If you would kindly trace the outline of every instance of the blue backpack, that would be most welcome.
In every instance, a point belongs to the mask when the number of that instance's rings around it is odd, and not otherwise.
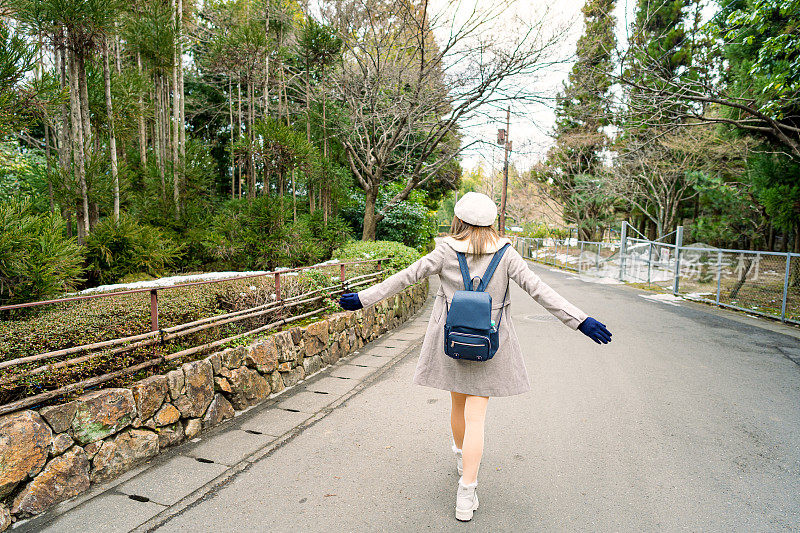
[[[445,354],[452,358],[476,361],[490,360],[495,354],[499,346],[499,327],[503,311],[502,307],[496,327],[491,317],[492,303],[491,295],[484,292],[509,244],[508,243],[496,252],[482,277],[477,277],[480,281],[477,289],[473,291],[473,285],[464,253],[457,252],[458,259],[465,290],[455,291],[447,315],[444,328]],[[508,288],[503,301],[503,308],[508,292]]]

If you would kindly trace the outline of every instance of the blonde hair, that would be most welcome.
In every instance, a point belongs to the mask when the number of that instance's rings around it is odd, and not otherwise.
[[[499,234],[493,226],[475,226],[467,223],[454,215],[450,230],[450,236],[459,241],[468,240],[469,244],[468,251],[473,255],[479,255],[485,253],[489,245],[500,238]]]

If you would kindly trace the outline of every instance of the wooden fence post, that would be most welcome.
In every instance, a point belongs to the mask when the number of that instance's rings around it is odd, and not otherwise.
[[[150,311],[151,317],[151,331],[159,331],[158,305],[158,298],[157,289],[151,289],[150,293],[151,297],[151,307]]]

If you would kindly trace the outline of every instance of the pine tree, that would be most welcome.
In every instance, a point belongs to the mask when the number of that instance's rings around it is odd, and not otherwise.
[[[583,8],[585,30],[577,44],[577,60],[562,91],[557,98],[555,134],[557,141],[549,156],[550,165],[556,169],[552,176],[555,185],[554,190],[558,198],[565,206],[565,219],[578,225],[582,238],[590,238],[601,225],[603,215],[607,212],[610,199],[601,189],[600,176],[603,171],[603,151],[608,147],[609,139],[603,128],[612,124],[613,116],[610,106],[611,71],[613,67],[612,54],[616,45],[614,33],[615,19],[612,14],[616,0],[589,0]]]
[[[668,79],[672,82],[681,77],[692,62],[692,42],[686,28],[687,16],[693,7],[699,4],[699,0],[666,0],[662,2],[653,2],[649,0],[639,0],[634,21],[630,48],[627,55],[626,77],[633,80],[638,85],[650,88],[662,86]],[[674,101],[667,102],[652,97],[652,90],[642,92],[634,86],[629,91],[627,104],[628,108],[625,130],[627,134],[648,135],[654,133],[650,127],[662,125],[676,120],[680,115]]]

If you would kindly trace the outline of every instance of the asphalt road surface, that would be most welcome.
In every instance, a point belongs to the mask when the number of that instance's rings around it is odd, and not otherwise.
[[[606,324],[614,334],[611,345],[599,346],[555,320],[512,283],[512,315],[524,349],[533,391],[517,397],[490,399],[484,456],[479,478],[480,508],[468,525],[453,519],[457,476],[450,446],[448,393],[411,384],[418,348],[400,360],[379,379],[301,433],[160,526],[157,531],[420,531],[424,530],[529,531],[779,531],[800,529],[800,365],[800,343],[795,329],[692,303],[670,304],[644,299],[641,291],[623,286],[595,284],[535,264],[532,268],[566,298]]]

